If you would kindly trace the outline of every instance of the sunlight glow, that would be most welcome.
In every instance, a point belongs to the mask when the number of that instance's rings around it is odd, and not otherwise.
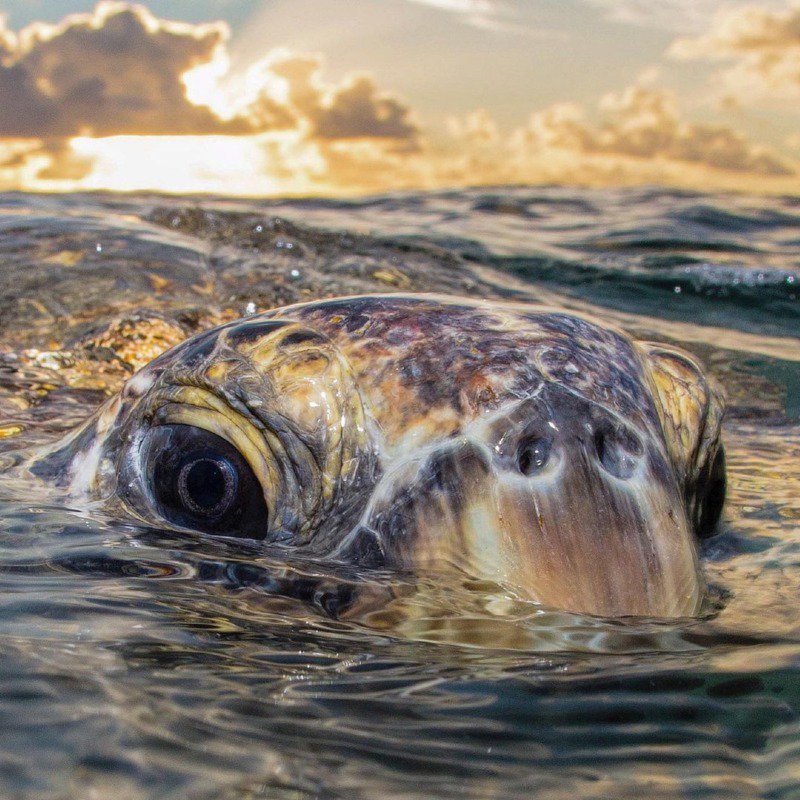
[[[111,189],[119,191],[152,190],[186,193],[275,194],[284,188],[263,170],[264,154],[263,146],[258,137],[228,136],[116,136],[99,139],[79,137],[70,142],[77,155],[94,159],[93,170],[74,188],[89,189]]]

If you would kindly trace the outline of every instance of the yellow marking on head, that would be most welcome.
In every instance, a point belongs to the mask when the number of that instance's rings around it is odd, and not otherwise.
[[[222,382],[226,377],[229,372],[229,365],[225,362],[215,362],[208,366],[205,372],[207,379],[213,382]]]

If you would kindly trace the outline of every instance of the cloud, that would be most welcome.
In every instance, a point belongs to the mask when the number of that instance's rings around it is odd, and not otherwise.
[[[334,91],[329,103],[319,108],[314,122],[317,135],[326,139],[377,138],[413,141],[419,133],[419,129],[411,119],[409,108],[392,96],[380,94],[374,81],[369,75],[360,75],[351,79],[343,86]]]
[[[297,59],[287,71],[293,81],[283,81],[287,105],[303,115],[303,123],[284,130],[251,136],[120,137],[73,139],[74,152],[8,151],[8,170],[30,158],[41,172],[34,182],[30,165],[26,165],[28,184],[50,189],[72,176],[79,188],[155,189],[251,194],[324,194],[353,195],[403,189],[489,184],[558,183],[604,186],[659,184],[696,188],[747,189],[787,192],[797,190],[796,167],[731,127],[694,124],[681,119],[674,96],[653,87],[634,86],[602,98],[595,109],[563,102],[534,112],[526,124],[505,131],[485,109],[449,121],[446,131],[420,133],[414,147],[399,146],[397,140],[376,138],[324,138],[314,134],[310,122],[317,107],[313,92],[303,99],[307,82],[298,76],[313,74],[313,58],[305,66]],[[98,160],[86,178],[80,176],[92,159]],[[0,181],[8,177],[0,158]],[[47,165],[44,158],[55,158],[55,165]]]
[[[58,25],[33,24],[14,36],[7,31],[3,37],[5,53],[0,66],[0,135],[8,137],[66,137],[80,134],[100,136],[125,134],[244,133],[251,127],[241,120],[222,120],[209,109],[189,102],[181,77],[188,71],[213,59],[227,38],[227,29],[220,24],[190,26],[156,19],[145,7],[105,1],[93,13],[71,15]]]
[[[412,2],[445,11],[469,17],[475,15],[491,15],[497,13],[499,5],[491,0],[409,0]]]
[[[422,5],[456,15],[465,23],[479,28],[501,30],[513,26],[513,24],[503,20],[512,15],[512,10],[504,3],[500,3],[493,0],[408,0],[416,4]]]
[[[598,104],[604,120],[595,128],[587,123],[583,109],[573,105],[558,105],[533,115],[526,132],[533,139],[551,146],[591,154],[616,155],[639,159],[661,159],[702,164],[716,169],[772,176],[793,175],[793,169],[768,149],[750,142],[742,133],[726,126],[683,122],[680,118],[676,98],[664,90],[634,85],[617,94],[607,94]]]
[[[649,183],[727,188],[738,186],[761,186],[780,181],[782,186],[796,178],[795,167],[771,151],[749,140],[743,133],[726,126],[691,123],[681,119],[675,97],[663,89],[635,85],[600,99],[596,113],[576,103],[558,103],[533,113],[527,124],[504,135],[489,113],[481,111],[450,122],[450,133],[459,144],[449,150],[461,152],[459,158],[443,159],[441,179],[456,183],[560,182],[596,185],[627,185]],[[590,122],[590,117],[600,116],[597,122]]]
[[[64,139],[46,140],[0,140],[0,185],[5,189],[25,190],[32,183],[40,180],[73,182],[85,179],[92,171],[94,164],[93,159],[84,157],[73,151],[69,143]]]
[[[309,124],[311,137],[327,140],[356,139],[394,140],[413,147],[420,132],[408,106],[392,95],[380,91],[371,76],[364,74],[353,75],[337,86],[325,86],[321,79],[321,59],[311,56],[289,56],[271,60],[268,64],[268,70],[286,81],[288,104],[299,118]]]
[[[193,25],[158,20],[145,7],[116,2],[101,2],[92,14],[73,14],[58,25],[33,24],[15,36],[3,28],[0,43],[5,52],[0,64],[0,136],[19,138],[51,138],[72,136],[246,134],[289,128],[307,122],[310,135],[326,139],[378,138],[411,141],[418,132],[407,107],[395,97],[379,90],[370,75],[350,75],[341,85],[329,86],[321,82],[321,62],[317,56],[266,60],[274,75],[261,74],[265,86],[276,76],[289,81],[289,101],[282,103],[261,90],[250,104],[238,107],[226,118],[213,108],[189,101],[184,77],[193,70],[224,62],[228,29],[221,23]]]
[[[51,182],[79,180],[91,169],[91,157],[77,154],[68,141],[76,137],[159,136],[250,136],[292,131],[296,139],[331,143],[373,139],[398,151],[415,149],[420,131],[409,108],[398,98],[379,89],[371,75],[352,74],[337,84],[323,82],[321,57],[274,52],[249,71],[250,88],[244,95],[225,102],[222,80],[226,78],[228,30],[224,23],[194,25],[158,19],[144,6],[108,1],[99,3],[92,13],[70,15],[57,25],[36,23],[15,34],[0,20],[0,139],[26,143],[12,148],[13,156],[0,165],[3,186],[17,185],[24,175]]]
[[[604,10],[606,19],[618,23],[632,26],[653,28],[680,33],[697,33],[706,29],[713,18],[721,12],[741,7],[739,0],[584,0],[589,4]],[[782,5],[781,0],[763,0],[762,7],[778,7]]]
[[[679,38],[670,46],[669,55],[675,59],[723,61],[731,62],[732,66],[717,76],[729,96],[740,99],[747,95],[769,95],[774,99],[783,91],[794,95],[800,92],[800,4],[773,12],[765,7],[744,7],[721,13],[715,17],[708,31],[700,36]]]
[[[449,120],[445,136],[423,138],[417,152],[401,154],[375,150],[373,140],[360,150],[316,144],[316,170],[308,176],[330,192],[366,192],[400,188],[521,183],[565,183],[600,186],[637,185],[651,183],[720,189],[775,187],[779,192],[796,183],[796,166],[729,126],[692,123],[682,119],[675,96],[663,89],[638,84],[601,98],[596,109],[573,103],[558,103],[533,113],[526,124],[505,132],[484,108]]]
[[[679,116],[675,96],[665,91],[636,85],[626,88],[622,93],[605,95],[599,103],[602,119],[598,125],[590,125],[585,108],[577,104],[560,103],[533,114],[527,126],[516,133],[516,141],[530,150],[547,148],[592,156],[605,155],[639,160],[694,163],[721,170],[752,173],[767,176],[782,176],[794,174],[793,168],[767,149],[751,142],[740,132],[725,126],[682,122]]]
[[[17,190],[23,188],[23,172],[31,157],[39,147],[38,143],[27,141],[13,140],[11,141],[0,141],[0,185],[6,190]]]
[[[63,139],[55,139],[53,140],[46,140],[33,152],[38,156],[44,156],[48,161],[37,171],[37,177],[42,180],[49,181],[66,181],[73,182],[82,180],[90,175],[94,166],[94,160],[75,151],[68,142]]]
[[[463,23],[472,27],[491,32],[549,39],[565,37],[565,31],[549,29],[530,25],[520,21],[520,10],[525,7],[524,0],[406,0],[409,2],[448,13],[458,18]]]
[[[587,0],[588,3],[603,10],[607,19],[617,23],[641,27],[651,27],[674,31],[691,31],[702,29],[719,6],[719,0],[636,0]]]
[[[1,61],[10,55],[13,51],[15,39],[12,33],[7,27],[7,17],[0,11],[0,61]]]

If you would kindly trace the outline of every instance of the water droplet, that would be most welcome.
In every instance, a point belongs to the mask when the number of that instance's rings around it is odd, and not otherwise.
[[[682,292],[682,288],[681,287],[676,285],[674,288],[674,293],[679,294]]]
[[[101,243],[97,243],[95,247],[97,253],[98,251],[98,253],[102,252],[103,248]]]
[[[296,269],[292,269],[290,272],[291,277],[296,279],[300,277],[300,271]]]
[[[246,315],[250,315],[254,314],[256,310],[256,306],[254,302],[252,301],[251,301],[247,303],[245,311]]]

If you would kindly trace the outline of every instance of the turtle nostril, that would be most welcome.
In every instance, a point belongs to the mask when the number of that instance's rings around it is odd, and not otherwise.
[[[448,483],[448,471],[445,463],[445,459],[440,455],[436,455],[430,460],[427,471],[427,482],[430,488],[441,491],[446,491]],[[452,464],[449,469],[452,471]]]
[[[594,433],[594,445],[597,456],[604,469],[613,476],[623,480],[631,477],[635,471],[638,458],[641,454],[642,450],[640,442],[634,435],[627,432],[606,430],[599,430]]]
[[[543,469],[547,463],[549,459],[552,447],[552,440],[545,437],[531,437],[522,440],[518,447],[516,456],[517,466],[520,472],[527,476],[534,475]]]

